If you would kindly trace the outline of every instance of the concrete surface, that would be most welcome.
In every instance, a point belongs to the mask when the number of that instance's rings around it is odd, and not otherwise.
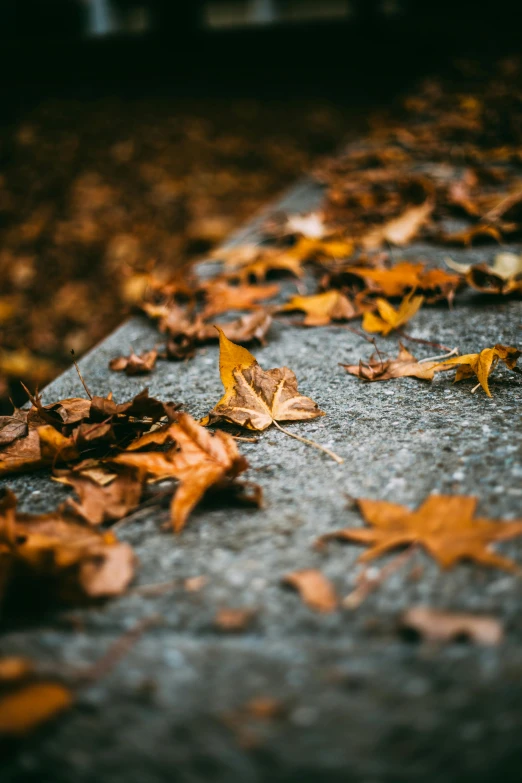
[[[247,476],[263,486],[267,506],[261,510],[217,506],[198,508],[179,538],[162,529],[166,508],[145,509],[119,533],[136,548],[140,561],[136,586],[177,579],[180,585],[155,598],[131,593],[100,607],[48,613],[29,627],[9,628],[0,638],[0,652],[30,655],[54,667],[75,667],[93,662],[117,635],[143,618],[159,613],[163,623],[149,630],[107,678],[81,693],[76,707],[59,721],[11,750],[2,769],[1,783],[84,783],[104,780],[113,783],[312,781],[378,783],[386,781],[516,781],[522,776],[522,634],[520,581],[513,575],[464,564],[445,574],[421,551],[358,608],[321,616],[304,606],[297,594],[280,585],[282,575],[298,568],[320,568],[344,597],[355,585],[359,547],[332,542],[321,554],[311,547],[317,536],[342,526],[363,524],[357,512],[347,506],[346,495],[384,499],[416,506],[432,491],[477,495],[481,514],[507,520],[522,516],[521,376],[499,367],[491,382],[493,398],[471,393],[472,381],[452,386],[450,373],[439,376],[431,385],[410,379],[368,385],[348,375],[336,364],[370,356],[372,346],[343,327],[304,329],[274,324],[267,346],[254,352],[263,367],[291,366],[303,392],[314,398],[328,415],[314,422],[290,425],[295,432],[324,443],[346,459],[343,465],[273,429],[262,434],[256,444],[239,444],[252,466]],[[157,343],[157,332],[142,319],[128,321],[80,363],[91,390],[126,400],[148,383],[151,394],[182,402],[193,416],[204,415],[221,396],[217,346],[209,347],[188,363],[161,363],[149,380],[108,372],[107,361],[132,346],[137,352]],[[423,309],[407,329],[416,336],[474,352],[496,343],[521,344],[522,303],[466,294],[451,311],[444,305]],[[505,622],[506,642],[493,649],[455,643],[441,648],[412,643],[398,635],[397,618],[402,610],[419,603],[442,608],[491,613]],[[54,507],[68,492],[41,473],[2,481],[21,496],[24,510],[38,511]],[[213,628],[214,614],[220,607],[257,609],[257,617],[249,629],[231,636]],[[282,712],[270,721],[243,716],[242,705],[259,696],[278,699]],[[82,394],[74,369],[48,387],[47,400]],[[441,263],[448,250],[417,244],[398,256]],[[298,210],[316,204],[319,191],[302,183],[288,203]],[[456,260],[491,260],[497,249],[491,245],[451,253]],[[208,584],[198,593],[184,591],[182,579],[205,575]],[[522,539],[497,547],[522,563]],[[412,342],[408,346],[419,359],[438,352]],[[394,353],[397,340],[393,336],[378,343]],[[240,239],[256,237],[254,228]]]

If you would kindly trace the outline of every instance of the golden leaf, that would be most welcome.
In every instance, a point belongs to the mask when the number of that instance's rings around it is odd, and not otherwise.
[[[376,303],[379,315],[369,312],[365,312],[363,318],[362,325],[365,330],[372,333],[380,333],[385,336],[395,329],[398,329],[410,320],[417,312],[420,308],[424,300],[423,296],[415,296],[411,293],[403,299],[397,311],[387,300],[380,298],[376,299]]]
[[[515,572],[521,571],[517,564],[489,549],[489,545],[495,541],[507,540],[522,535],[522,519],[504,523],[482,518],[474,518],[477,501],[475,497],[432,495],[415,512],[401,505],[384,501],[361,499],[357,501],[358,507],[365,520],[370,524],[371,528],[345,528],[323,536],[317,541],[320,546],[326,541],[333,539],[341,539],[358,542],[371,547],[358,558],[362,562],[369,561],[395,548],[414,543],[422,545],[443,568],[451,567],[461,560],[473,560],[478,563]]]

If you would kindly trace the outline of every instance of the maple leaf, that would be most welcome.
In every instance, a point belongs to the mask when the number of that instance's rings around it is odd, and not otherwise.
[[[293,311],[297,310],[305,312],[306,315],[302,323],[307,326],[317,326],[329,324],[333,321],[340,321],[349,320],[360,314],[360,310],[345,296],[337,290],[332,290],[326,292],[308,296],[294,296],[277,312]]]
[[[325,415],[311,399],[300,394],[297,389],[297,381],[294,373],[286,367],[263,371],[250,351],[233,343],[219,329],[220,347],[220,373],[225,393],[204,422],[211,423],[222,420],[238,424],[252,430],[262,431],[278,421],[295,421],[311,419]]]
[[[521,351],[513,347],[497,344],[492,348],[487,348],[476,354],[469,354],[455,357],[451,359],[446,359],[441,365],[442,369],[447,370],[457,365],[457,372],[454,380],[456,382],[476,375],[480,385],[489,397],[492,397],[488,383],[488,377],[494,369],[498,361],[502,361],[510,369],[514,369],[521,354]]]
[[[273,424],[287,435],[322,450],[338,463],[343,463],[342,459],[325,447],[289,431],[280,426],[279,421],[296,421],[313,419],[325,415],[314,401],[298,393],[297,380],[294,373],[286,367],[264,371],[250,352],[244,348],[233,343],[219,329],[220,345],[220,358],[219,362],[221,379],[226,392],[209,414],[201,422],[204,426],[221,421],[235,423],[252,430],[263,431]]]
[[[228,433],[218,432],[213,434],[204,429],[186,413],[178,413],[176,422],[169,427],[168,435],[177,445],[166,452],[124,453],[115,458],[115,462],[133,467],[156,480],[175,477],[180,482],[171,503],[171,519],[174,530],[179,533],[183,528],[190,513],[203,496],[211,487],[235,492],[242,491],[245,486],[234,480],[248,468],[248,462],[238,451],[235,440]],[[259,505],[261,496],[257,486],[252,496],[246,499]]]
[[[129,376],[147,374],[151,372],[155,366],[158,355],[158,351],[154,349],[137,355],[132,350],[128,357],[122,356],[116,357],[109,361],[109,368],[114,371],[124,371]]]
[[[425,380],[432,380],[435,372],[451,368],[446,368],[437,361],[420,362],[405,348],[403,344],[399,342],[399,352],[396,359],[383,359],[379,352],[374,352],[366,364],[361,360],[356,365],[340,364],[347,372],[366,381],[384,381],[400,377],[414,377]]]
[[[413,293],[406,296],[402,301],[397,310],[386,300],[381,298],[376,298],[376,304],[379,315],[369,312],[365,312],[363,316],[362,327],[367,331],[373,333],[380,333],[385,336],[395,329],[398,329],[410,320],[417,312],[420,308],[424,300],[423,296],[414,296]]]
[[[279,291],[279,286],[275,284],[260,286],[241,285],[237,286],[231,286],[220,280],[216,280],[206,283],[203,288],[206,304],[202,314],[204,319],[232,310],[242,310],[260,307],[260,301],[274,297]]]
[[[455,262],[451,259],[446,259],[446,264],[452,269],[464,275],[467,282],[471,287],[484,293],[507,294],[518,292],[522,292],[522,257],[507,251],[496,255],[492,266],[485,264],[462,264]]]
[[[376,249],[384,243],[388,242],[393,245],[401,246],[406,244],[412,240],[418,233],[422,227],[427,221],[434,209],[434,204],[431,200],[427,200],[419,205],[408,207],[400,216],[395,218],[372,230],[361,238],[361,244],[366,249]]]
[[[357,500],[358,509],[371,528],[345,528],[322,536],[317,543],[320,548],[328,540],[337,539],[359,542],[371,547],[358,558],[362,562],[369,561],[397,547],[416,543],[422,545],[443,568],[450,568],[461,560],[471,560],[484,565],[519,573],[520,569],[515,562],[492,551],[488,546],[496,541],[506,540],[522,535],[522,520],[512,521],[504,523],[483,518],[474,518],[477,502],[476,498],[467,496],[430,495],[416,511],[395,503],[362,499]]]

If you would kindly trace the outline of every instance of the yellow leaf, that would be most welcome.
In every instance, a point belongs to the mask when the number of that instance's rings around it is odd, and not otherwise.
[[[414,296],[412,292],[403,299],[397,311],[386,299],[378,298],[376,303],[379,315],[369,312],[364,313],[362,325],[365,330],[372,333],[380,333],[385,337],[392,331],[399,328],[409,321],[417,312],[420,308],[424,300],[423,296]]]
[[[458,367],[455,379],[455,382],[476,375],[480,384],[488,396],[492,397],[488,383],[488,377],[495,367],[499,360],[504,362],[509,369],[514,369],[521,353],[519,350],[513,347],[498,344],[491,348],[487,348],[476,354],[471,354],[460,356],[444,361],[439,366],[448,369],[454,365]]]
[[[220,329],[220,369],[221,379],[225,388],[225,394],[202,423],[210,423],[220,420],[225,420],[253,430],[263,431],[277,421],[286,421],[312,419],[324,414],[313,400],[300,394],[297,389],[297,381],[294,373],[286,367],[264,371],[250,353],[246,349],[231,342]]]

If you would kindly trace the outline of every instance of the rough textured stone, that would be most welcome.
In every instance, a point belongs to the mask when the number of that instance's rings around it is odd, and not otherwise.
[[[108,677],[80,694],[77,707],[61,721],[11,751],[1,781],[148,783],[214,781],[393,781],[519,780],[522,682],[521,590],[517,576],[464,564],[445,574],[421,551],[355,611],[340,610],[327,616],[313,613],[279,581],[290,570],[319,567],[343,596],[354,588],[359,547],[332,543],[321,554],[311,547],[317,536],[342,526],[363,524],[345,496],[387,499],[415,506],[431,491],[477,494],[480,513],[506,520],[522,515],[522,440],[520,430],[521,376],[499,367],[491,382],[493,398],[471,393],[471,381],[452,386],[450,375],[441,375],[431,384],[409,379],[368,385],[346,374],[337,363],[369,356],[372,346],[343,327],[307,329],[275,323],[269,343],[255,354],[264,368],[288,365],[296,372],[301,391],[315,399],[328,415],[314,422],[290,425],[296,433],[318,440],[345,458],[344,466],[273,429],[262,434],[256,444],[239,444],[252,465],[248,476],[264,486],[265,509],[199,507],[179,538],[162,529],[167,509],[144,509],[119,534],[135,547],[140,559],[137,586],[177,579],[180,585],[155,598],[131,593],[104,606],[42,616],[33,626],[11,629],[0,638],[1,652],[27,654],[54,666],[76,667],[93,662],[116,636],[142,618],[159,613],[162,624],[149,630]],[[423,309],[407,329],[416,336],[474,352],[495,343],[520,344],[522,308],[519,302],[465,295],[452,310],[444,305]],[[497,649],[453,644],[439,649],[411,643],[398,635],[397,618],[402,610],[419,603],[441,608],[492,613],[506,623],[506,641]],[[192,362],[159,364],[148,385],[152,394],[182,402],[193,416],[204,415],[221,396],[216,346],[201,351]],[[143,387],[144,380],[108,372],[108,360],[132,347],[138,352],[157,343],[156,330],[139,318],[127,322],[80,363],[91,390],[125,400]],[[27,511],[51,508],[68,493],[43,473],[9,479]],[[245,632],[230,636],[216,630],[212,619],[220,607],[257,609],[256,620]],[[270,721],[244,717],[231,723],[230,716],[249,700],[259,696],[279,699],[283,713]],[[47,388],[48,400],[82,393],[73,369]],[[318,202],[318,189],[302,183],[283,205],[305,210]],[[418,243],[399,255],[441,264],[447,250]],[[456,260],[490,260],[496,251],[492,245],[451,253]],[[183,590],[182,580],[195,576],[207,576],[205,588],[193,593]],[[499,545],[499,550],[522,562],[522,540]],[[420,358],[437,352],[412,343],[407,346]],[[397,341],[392,336],[378,343],[393,353]],[[255,239],[255,223],[240,239]],[[423,569],[419,579],[410,575],[416,566]],[[215,265],[207,264],[201,273],[211,274]]]

